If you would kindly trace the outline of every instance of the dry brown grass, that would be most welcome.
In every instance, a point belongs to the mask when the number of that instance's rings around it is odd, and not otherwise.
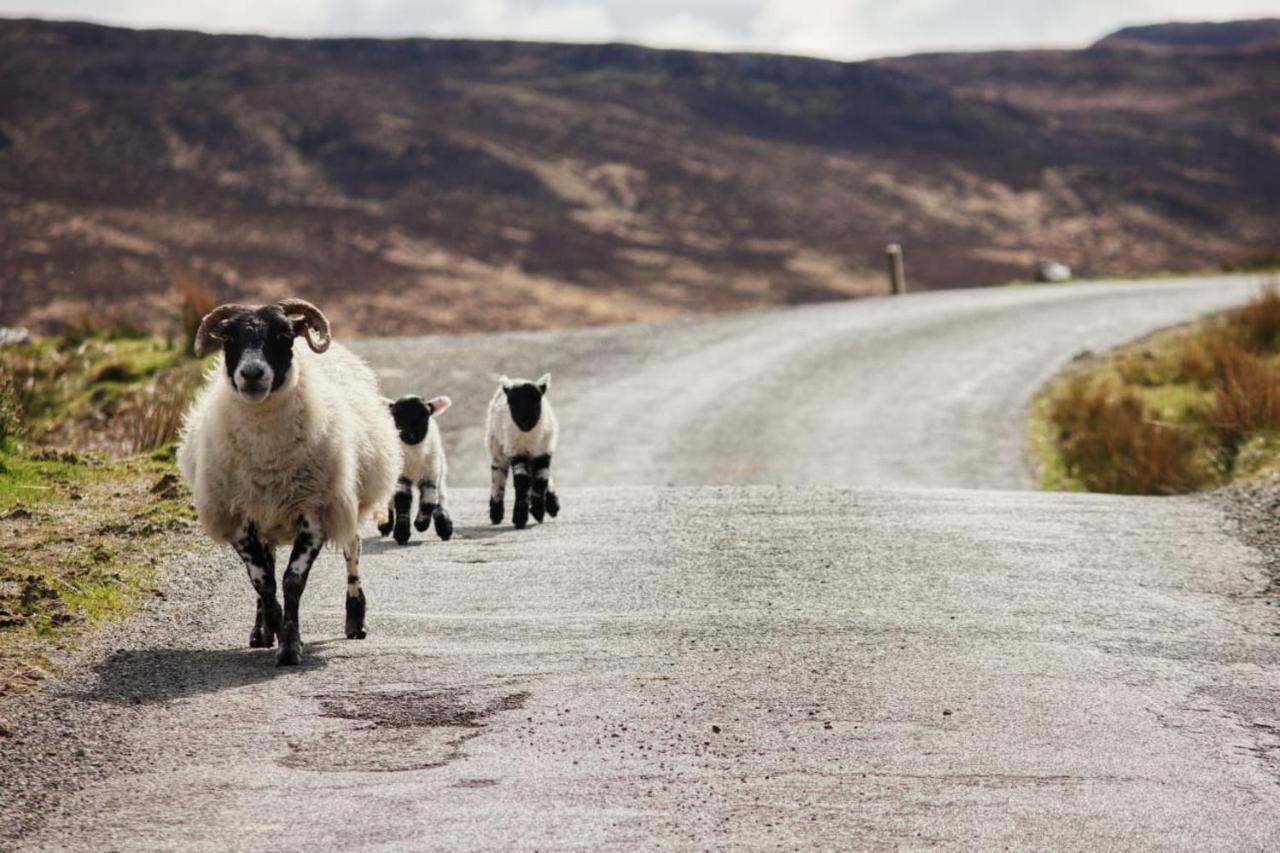
[[[1157,422],[1150,415],[1141,397],[1132,391],[1105,383],[1098,384],[1082,374],[1070,380],[1051,402],[1049,415],[1059,429],[1058,444],[1068,471],[1091,491],[1127,494],[1174,494],[1195,491],[1206,476],[1195,461],[1195,442],[1188,432],[1176,426]]]
[[[177,308],[177,319],[184,346],[183,352],[191,353],[197,332],[202,319],[218,304],[216,297],[212,294],[203,281],[192,273],[180,271],[172,276],[173,285],[172,292]]]
[[[1274,285],[1266,288],[1246,305],[1224,315],[1228,333],[1234,337],[1250,352],[1258,354],[1268,354],[1277,352],[1277,344],[1280,340],[1280,288]]]
[[[1248,437],[1259,432],[1280,429],[1280,370],[1259,356],[1226,342],[1217,342],[1212,350],[1216,368],[1216,377],[1212,386],[1214,401],[1208,416],[1208,423],[1222,446],[1222,450],[1230,459]]]

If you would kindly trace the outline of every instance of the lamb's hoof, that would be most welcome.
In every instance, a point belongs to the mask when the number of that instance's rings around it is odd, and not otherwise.
[[[430,526],[430,517],[422,517],[420,516],[414,520],[414,528],[421,533],[426,531]]]
[[[388,535],[392,532],[393,527],[393,523],[380,523],[377,528],[380,535],[384,537]]]
[[[410,527],[410,522],[408,516],[399,516],[396,521],[394,531],[394,540],[401,545],[405,545],[409,540],[411,536]]]
[[[453,525],[450,516],[442,510],[437,510],[434,517],[436,532],[441,540],[447,541],[452,537],[453,531]]]
[[[249,647],[254,648],[269,648],[273,646],[274,637],[263,632],[260,628],[255,628],[250,637],[249,642]]]
[[[366,629],[360,623],[352,623],[349,619],[346,625],[346,638],[351,639],[364,640],[367,635]]]
[[[545,503],[543,499],[534,498],[531,502],[530,511],[532,516],[538,523],[542,523],[545,513]]]
[[[529,508],[527,503],[518,503],[514,506],[513,513],[513,523],[516,529],[522,529],[526,527],[528,520]]]
[[[491,523],[496,525],[502,522],[504,514],[504,506],[502,501],[490,500],[490,515]]]
[[[548,492],[545,499],[546,507],[546,511],[548,515],[554,518],[558,515],[560,508],[557,495],[552,492]]]
[[[277,667],[298,666],[301,662],[302,645],[300,641],[296,640],[282,646],[277,658]]]

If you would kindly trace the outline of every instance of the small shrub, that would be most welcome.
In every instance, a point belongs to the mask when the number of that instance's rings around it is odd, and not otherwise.
[[[1218,374],[1212,386],[1214,401],[1209,413],[1208,421],[1229,460],[1233,458],[1241,444],[1253,434],[1280,429],[1280,372],[1261,358],[1240,348],[1220,343],[1213,350]]]
[[[182,425],[183,416],[198,384],[198,377],[191,370],[173,369],[159,375],[141,402],[129,412],[130,423],[129,436],[131,453],[147,453],[167,445],[177,439]]]
[[[1273,286],[1265,289],[1246,305],[1227,314],[1226,323],[1232,333],[1248,351],[1261,354],[1274,353],[1280,340],[1280,290]]]
[[[1058,443],[1068,470],[1091,491],[1127,494],[1173,494],[1194,491],[1208,476],[1195,461],[1195,442],[1187,431],[1172,425],[1158,423],[1151,418],[1141,398],[1134,392],[1105,385],[1096,386],[1082,375],[1072,379],[1051,401],[1050,417],[1059,430]]]
[[[23,423],[23,413],[19,402],[18,395],[9,381],[0,382],[0,451],[4,450],[12,441],[21,435]]]
[[[178,272],[173,277],[173,289],[178,311],[178,320],[182,336],[183,352],[189,355],[193,354],[194,341],[202,319],[217,306],[217,300],[199,278],[187,272]]]

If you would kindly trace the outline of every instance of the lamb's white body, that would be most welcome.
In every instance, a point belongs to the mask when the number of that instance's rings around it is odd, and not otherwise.
[[[364,362],[336,342],[324,355],[313,353],[299,337],[293,345],[293,366],[284,385],[256,406],[240,400],[227,381],[221,354],[186,417],[177,459],[184,478],[191,487],[199,520],[210,537],[219,542],[231,542],[247,523],[254,525],[261,540],[274,546],[293,540],[304,516],[318,521],[324,539],[344,547],[357,538],[358,521],[387,505],[402,465],[401,441],[382,403],[375,375]]]
[[[443,503],[444,499],[447,464],[439,428],[434,417],[428,420],[428,432],[423,441],[416,445],[409,445],[401,442],[404,460],[401,476],[416,483],[429,482],[435,483],[441,499],[433,503]]]
[[[513,421],[508,410],[506,396],[500,387],[491,400],[488,410],[486,424],[487,443],[492,459],[496,461],[524,456],[531,458],[554,455],[558,444],[558,421],[549,400],[542,400],[542,417],[532,431],[525,432],[520,430]]]

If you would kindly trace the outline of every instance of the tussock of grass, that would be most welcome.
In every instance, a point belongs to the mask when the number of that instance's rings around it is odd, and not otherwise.
[[[1280,293],[1270,287],[1242,308],[1190,326],[1165,332],[1067,371],[1044,390],[1033,406],[1031,438],[1045,488],[1136,494],[1179,494],[1244,480],[1279,467],[1275,457],[1280,431]]]

